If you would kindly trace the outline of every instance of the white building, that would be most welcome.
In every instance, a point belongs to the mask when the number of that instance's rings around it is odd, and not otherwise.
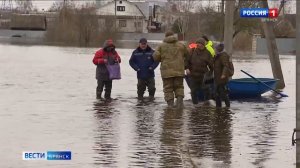
[[[100,24],[106,26],[110,25],[114,26],[112,28],[116,27],[119,32],[141,32],[146,33],[147,31],[147,23],[146,18],[142,11],[133,3],[126,0],[116,0],[118,1],[113,1],[106,4],[100,7],[96,12],[99,17]]]

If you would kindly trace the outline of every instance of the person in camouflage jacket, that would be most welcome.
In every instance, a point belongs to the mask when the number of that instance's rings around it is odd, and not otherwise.
[[[216,107],[221,107],[222,105],[222,101],[224,101],[226,105],[226,107],[230,107],[230,103],[228,93],[227,84],[229,80],[230,75],[229,71],[229,60],[230,62],[229,56],[224,50],[224,44],[220,43],[216,48],[217,53],[215,58],[214,59],[214,70],[215,90]]]
[[[174,104],[174,93],[177,100],[176,106],[180,108],[183,106],[184,90],[183,82],[184,74],[186,63],[186,59],[188,55],[188,50],[183,44],[179,42],[177,38],[171,30],[165,33],[165,38],[162,44],[158,46],[153,56],[154,60],[161,63],[160,67],[161,75],[163,82],[163,88],[165,99],[169,107],[172,107]]]

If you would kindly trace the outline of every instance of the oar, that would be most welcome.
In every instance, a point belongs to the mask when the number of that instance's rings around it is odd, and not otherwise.
[[[268,85],[264,83],[258,79],[248,73],[243,70],[241,70],[242,72],[249,76],[253,79],[264,85],[266,87],[270,89],[281,96],[282,97],[288,97],[288,95],[281,93],[274,89]]]

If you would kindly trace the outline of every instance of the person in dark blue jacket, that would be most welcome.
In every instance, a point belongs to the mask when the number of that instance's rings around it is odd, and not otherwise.
[[[154,80],[155,75],[154,71],[156,67],[157,67],[159,63],[154,61],[152,56],[154,52],[152,48],[148,46],[146,38],[141,38],[139,42],[139,47],[135,50],[133,52],[129,61],[130,66],[136,71],[137,71],[137,76],[138,80],[137,89],[138,99],[142,100],[142,99],[147,86],[148,87],[149,97],[150,99],[154,99],[155,91],[156,91],[155,84],[155,78]]]

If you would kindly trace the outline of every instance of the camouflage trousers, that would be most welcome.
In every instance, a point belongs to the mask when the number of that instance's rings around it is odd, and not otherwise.
[[[176,97],[180,96],[184,97],[184,92],[183,77],[172,77],[170,78],[163,78],[163,89],[165,101],[173,100],[175,96]]]

